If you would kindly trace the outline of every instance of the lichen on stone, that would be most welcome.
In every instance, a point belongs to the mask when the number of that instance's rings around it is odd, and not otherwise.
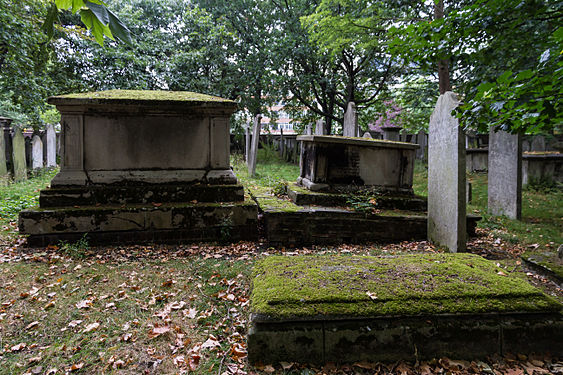
[[[103,91],[80,93],[76,93],[58,96],[50,98],[55,100],[64,99],[78,99],[96,101],[96,100],[103,101],[117,100],[122,101],[165,102],[207,102],[236,103],[233,101],[210,95],[184,91],[147,90],[109,90]]]
[[[561,311],[560,304],[523,280],[505,273],[493,263],[478,256],[467,254],[419,254],[389,257],[349,256],[314,256],[292,257],[274,256],[265,258],[256,264],[253,273],[253,289],[251,299],[251,309],[253,313],[279,318],[329,316],[343,316],[364,317],[398,315],[457,314]]]

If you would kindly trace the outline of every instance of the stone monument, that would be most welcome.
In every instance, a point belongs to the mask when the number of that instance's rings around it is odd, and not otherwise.
[[[315,125],[315,129],[314,134],[317,135],[326,135],[326,131],[325,122],[323,119],[321,119],[317,121]]]
[[[522,208],[522,136],[519,134],[513,134],[500,130],[497,131],[491,130],[489,138],[488,167],[488,213],[497,216],[503,215],[513,219],[520,219]]]
[[[38,135],[34,135],[32,139],[32,169],[34,170],[43,168],[43,143],[41,139]]]
[[[354,102],[349,102],[346,111],[344,115],[343,130],[343,137],[359,137],[358,118],[357,113],[356,106]]]
[[[48,124],[46,127],[46,167],[49,168],[56,167],[56,134],[54,128],[52,124]]]
[[[259,114],[255,116],[253,127],[252,141],[250,151],[250,158],[248,166],[248,170],[249,176],[254,177],[255,175],[258,147],[259,149],[259,144],[261,129],[261,119],[263,115]]]
[[[5,154],[6,148],[3,129],[0,126],[0,182],[8,173],[6,156]]]
[[[25,210],[20,213],[19,222],[20,233],[29,235],[28,244],[41,246],[63,240],[77,240],[87,233],[90,243],[167,242],[252,238],[256,236],[256,204],[244,202],[244,193],[229,165],[229,118],[236,109],[236,102],[216,97],[187,92],[117,90],[50,97],[48,101],[61,112],[61,170],[51,182],[51,188],[40,191],[40,210]]]
[[[12,150],[13,154],[12,158],[13,162],[13,177],[16,182],[22,181],[27,179],[26,153],[25,150],[25,140],[21,129],[15,127],[14,134],[12,141]]]
[[[446,92],[440,96],[430,120],[428,150],[428,236],[429,240],[440,246],[445,246],[452,252],[464,251],[466,247],[466,186],[465,163],[465,137],[457,119],[451,113],[459,104],[458,97],[452,92]]]

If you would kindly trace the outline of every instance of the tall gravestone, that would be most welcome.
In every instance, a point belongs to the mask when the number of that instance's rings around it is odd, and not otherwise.
[[[6,148],[5,144],[4,133],[1,127],[0,128],[0,182],[3,180],[8,173],[6,156],[5,153]]]
[[[457,95],[452,92],[446,92],[440,96],[430,120],[428,154],[428,239],[437,245],[446,247],[452,252],[464,251],[466,247],[466,186],[465,163],[465,137],[457,119],[451,113],[460,104]]]
[[[43,167],[43,143],[41,139],[38,135],[34,135],[32,139],[32,170],[44,168]]]
[[[310,123],[306,125],[304,130],[304,134],[307,135],[312,135],[313,131],[312,129],[312,125]]]
[[[25,140],[21,129],[17,128],[16,127],[12,141],[13,163],[13,177],[16,182],[26,180],[27,178],[26,153],[25,144]]]
[[[343,130],[343,137],[356,137],[359,135],[358,120],[356,106],[354,102],[349,102],[346,111],[344,115]]]
[[[252,142],[250,152],[250,158],[248,166],[248,172],[251,177],[255,176],[257,157],[261,128],[261,121],[262,115],[258,114],[254,120],[253,129]]]
[[[249,122],[245,130],[245,159],[248,166],[249,161],[251,144],[251,125]]]
[[[521,219],[522,194],[522,136],[519,134],[511,134],[501,130],[497,131],[491,130],[489,138],[488,165],[488,212],[493,215],[498,216],[504,215],[512,219]]]
[[[321,119],[317,121],[315,126],[315,130],[314,134],[317,135],[326,135],[325,121],[322,119]]]
[[[46,127],[46,146],[46,161],[46,168],[56,167],[56,134],[54,128],[52,124],[48,124]]]

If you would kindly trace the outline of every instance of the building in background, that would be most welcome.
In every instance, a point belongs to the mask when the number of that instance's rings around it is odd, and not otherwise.
[[[291,134],[295,134],[294,126],[295,122],[290,118],[289,114],[284,111],[284,106],[283,102],[280,102],[271,107],[268,108],[270,112],[273,112],[277,114],[277,118],[275,121],[268,117],[263,117],[261,121],[263,132],[267,133],[269,128],[270,134],[280,134],[280,130],[283,129],[283,133],[288,135]]]

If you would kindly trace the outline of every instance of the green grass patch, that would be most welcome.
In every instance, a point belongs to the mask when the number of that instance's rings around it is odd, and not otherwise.
[[[49,170],[43,170],[27,180],[21,182],[13,183],[3,186],[0,185],[0,225],[2,235],[15,235],[15,227],[10,224],[16,222],[20,211],[24,209],[38,206],[39,200],[39,191],[49,185],[52,179],[58,171],[58,169],[53,169]]]

